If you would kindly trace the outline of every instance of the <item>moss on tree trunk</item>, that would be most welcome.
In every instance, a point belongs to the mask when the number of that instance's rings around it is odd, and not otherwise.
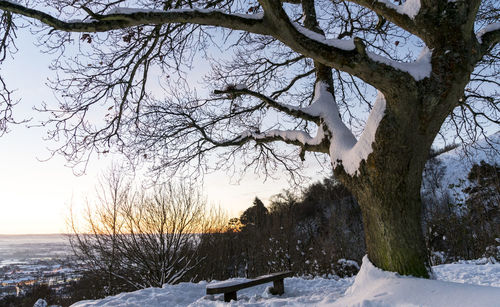
[[[424,133],[419,133],[418,127],[414,126],[417,110],[412,108],[400,109],[392,109],[390,103],[384,117],[378,126],[375,142],[372,146],[373,151],[368,157],[366,161],[362,161],[357,176],[348,176],[342,169],[334,171],[348,187],[357,199],[362,211],[366,246],[369,259],[376,266],[384,270],[396,272],[403,275],[411,275],[417,277],[429,278],[431,272],[422,227],[422,205],[420,195],[420,191],[423,169],[425,165],[433,138]],[[413,106],[418,106],[417,101],[407,104]]]
[[[430,268],[421,226],[421,203],[419,197],[408,195],[404,192],[391,189],[387,187],[383,189],[374,187],[373,189],[365,190],[358,194],[358,200],[362,209],[366,244],[368,256],[371,262],[381,269],[397,272],[401,274],[429,278]]]

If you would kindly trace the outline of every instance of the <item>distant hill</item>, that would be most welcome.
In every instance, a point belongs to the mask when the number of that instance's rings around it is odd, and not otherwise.
[[[454,203],[463,202],[465,196],[463,190],[470,185],[467,177],[471,169],[474,164],[479,164],[483,161],[492,165],[500,165],[500,131],[491,136],[488,140],[482,139],[472,144],[462,145],[450,150],[430,159],[426,166],[423,179],[422,194],[426,197],[430,197],[439,198],[448,197],[450,201]]]

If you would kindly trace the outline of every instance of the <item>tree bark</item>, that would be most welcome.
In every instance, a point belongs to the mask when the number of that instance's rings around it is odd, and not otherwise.
[[[407,191],[395,188],[389,184],[385,186],[375,185],[371,187],[365,187],[356,193],[362,210],[366,245],[369,259],[376,266],[387,271],[393,271],[405,275],[430,278],[430,269],[421,224],[421,203],[419,193],[415,192],[409,195]]]
[[[336,176],[348,187],[355,196],[362,210],[365,239],[368,257],[375,266],[383,270],[396,272],[400,274],[427,278],[431,277],[431,270],[423,235],[422,222],[422,206],[420,192],[423,171],[431,145],[437,130],[428,128],[433,125],[423,124],[419,119],[420,110],[418,96],[408,96],[405,107],[390,100],[395,97],[386,97],[387,103],[385,114],[377,129],[375,141],[372,145],[372,152],[365,161],[361,161],[358,175],[350,176],[344,172],[342,167],[336,167],[335,172]]]

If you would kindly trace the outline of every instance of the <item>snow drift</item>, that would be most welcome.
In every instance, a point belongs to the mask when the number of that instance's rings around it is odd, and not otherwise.
[[[365,255],[361,269],[356,278],[353,285],[348,289],[345,296],[334,302],[331,306],[437,306],[498,306],[500,301],[500,288],[459,283],[440,280],[429,280],[398,275],[397,273],[383,271],[375,267]],[[500,279],[500,271],[498,267],[492,272],[488,272],[495,274],[497,279]]]

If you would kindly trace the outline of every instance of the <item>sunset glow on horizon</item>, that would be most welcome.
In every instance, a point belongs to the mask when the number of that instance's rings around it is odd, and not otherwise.
[[[91,202],[94,197],[98,177],[108,168],[115,157],[91,160],[86,170],[86,175],[75,176],[72,169],[66,166],[63,157],[57,156],[47,160],[50,155],[49,148],[55,144],[44,140],[44,129],[39,127],[26,127],[37,125],[44,115],[32,109],[44,102],[51,102],[56,99],[51,91],[45,84],[48,77],[54,75],[48,68],[51,58],[33,46],[33,35],[27,35],[20,29],[18,42],[19,52],[2,66],[2,74],[7,81],[10,88],[15,89],[14,98],[21,101],[15,106],[13,115],[16,120],[31,119],[29,124],[9,125],[10,132],[0,137],[0,234],[36,234],[63,233],[68,231],[65,221],[68,216],[70,205],[82,207],[88,198]],[[277,175],[278,181],[268,178],[266,182],[253,173],[247,174],[239,184],[233,184],[227,174],[221,171],[204,176],[203,191],[210,204],[220,205],[227,213],[229,217],[237,217],[241,212],[252,204],[253,199],[257,196],[267,205],[270,197],[289,187],[286,175]],[[318,180],[325,174],[318,176],[319,168],[309,168],[308,175]]]

